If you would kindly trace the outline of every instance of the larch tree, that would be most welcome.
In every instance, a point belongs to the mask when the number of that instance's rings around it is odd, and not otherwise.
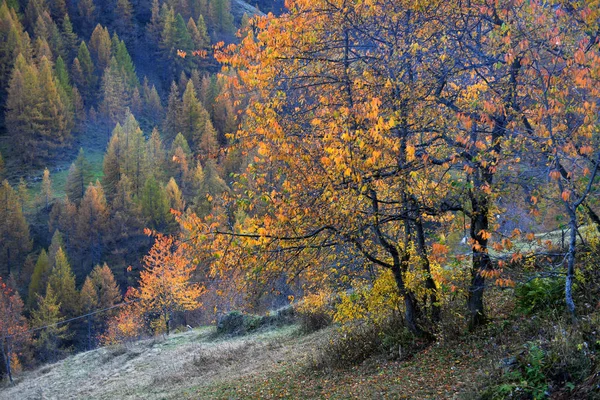
[[[7,180],[4,180],[0,187],[0,265],[1,271],[0,276],[8,277],[14,269],[24,261],[27,254],[32,249],[32,242],[30,238],[29,226],[24,216],[17,192],[11,187]]]
[[[30,281],[27,301],[28,307],[31,311],[36,306],[37,296],[44,297],[51,269],[51,263],[48,254],[45,249],[42,249],[37,259]]]
[[[109,239],[108,235],[109,227],[109,211],[101,184],[97,181],[94,185],[90,184],[87,188],[79,207],[77,216],[76,245],[85,256],[87,265],[91,266],[101,260],[105,250],[105,244]]]
[[[111,61],[111,38],[107,28],[102,27],[99,23],[94,29],[90,38],[89,45],[89,49],[97,71],[100,75],[108,67]]]
[[[79,295],[76,289],[74,276],[66,255],[61,247],[56,254],[55,262],[48,279],[48,288],[45,295],[48,296],[48,289],[51,289],[52,293],[51,297],[55,297],[56,301],[50,303],[54,304],[58,303],[60,308],[61,315],[71,317],[77,315],[79,308]]]
[[[34,344],[38,359],[42,362],[55,362],[65,353],[64,346],[65,342],[71,338],[69,331],[69,325],[61,322],[66,319],[61,312],[61,304],[58,299],[49,283],[44,297],[38,296],[38,306],[31,314],[31,325],[38,329],[34,339]]]
[[[52,183],[50,175],[50,171],[46,167],[43,172],[42,181],[42,186],[40,194],[40,202],[44,207],[45,210],[48,211],[50,202],[52,198]]]
[[[67,178],[65,190],[69,200],[79,205],[79,203],[85,194],[86,187],[91,183],[91,166],[85,155],[83,148],[81,148],[75,161],[70,166]]]
[[[172,237],[157,235],[153,246],[147,255],[143,258],[144,268],[140,274],[140,287],[135,292],[135,297],[139,299],[142,309],[149,313],[159,313],[166,335],[170,332],[170,321],[174,312],[198,309],[201,304],[199,300],[205,289],[197,283],[191,282],[192,274],[196,267],[186,258],[182,248]]]

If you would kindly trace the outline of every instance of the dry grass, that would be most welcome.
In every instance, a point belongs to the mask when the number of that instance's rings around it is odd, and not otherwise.
[[[235,380],[259,371],[266,371],[292,359],[297,359],[307,342],[305,338],[298,339],[295,326],[243,337],[224,340],[214,340],[212,327],[173,335],[165,340],[148,340],[125,346],[107,347],[76,355],[52,365],[47,365],[19,377],[15,386],[0,391],[0,400],[24,399],[154,399],[177,398],[184,388],[208,386],[226,380]]]

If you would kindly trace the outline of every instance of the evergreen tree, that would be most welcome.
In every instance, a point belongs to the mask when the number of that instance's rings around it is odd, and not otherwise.
[[[38,308],[32,312],[31,324],[35,328],[42,328],[37,331],[34,343],[37,357],[41,362],[52,362],[57,360],[63,355],[65,351],[62,347],[71,336],[68,332],[69,327],[68,324],[59,324],[65,319],[61,313],[61,304],[49,283],[44,297],[38,296]]]
[[[193,50],[199,50],[208,49],[210,46],[210,39],[207,32],[203,17],[200,15],[198,19],[198,24],[196,24],[192,18],[189,19],[187,25],[187,29],[191,37],[193,44]]]
[[[129,96],[124,75],[119,67],[115,58],[113,57],[110,62],[110,66],[105,71],[102,80],[102,89],[103,99],[101,109],[104,114],[111,122],[115,123],[121,120],[125,117],[125,112],[130,103]]]
[[[163,19],[160,11],[159,0],[153,0],[151,8],[151,17],[150,21],[147,25],[146,32],[150,42],[156,45],[160,42],[161,36],[163,29]]]
[[[5,179],[0,187],[0,276],[8,277],[14,267],[21,265],[27,254],[32,249],[32,241],[30,240],[29,227],[23,214],[18,195]]]
[[[77,204],[78,204],[83,197],[87,186],[91,178],[91,171],[90,173],[91,166],[85,155],[83,149],[80,149],[78,156],[74,163],[70,166],[67,178],[65,190],[69,199]]]
[[[46,250],[42,249],[37,259],[30,282],[28,292],[28,308],[33,309],[37,300],[37,296],[44,297],[51,269],[50,261]]]
[[[162,180],[166,172],[165,170],[166,164],[166,155],[158,129],[154,128],[147,143],[146,153],[146,164],[149,170],[148,172],[159,180]]]
[[[73,30],[72,24],[68,14],[65,14],[62,22],[61,29],[62,41],[64,46],[64,50],[66,55],[69,62],[75,58],[78,49],[77,44],[79,40],[76,34]]]
[[[96,96],[95,94],[96,86],[96,77],[93,72],[95,68],[86,44],[83,40],[79,47],[77,57],[74,59],[72,68],[73,80],[81,92],[85,103],[88,104],[92,104]]]
[[[0,154],[0,180],[4,180],[5,171],[5,167],[4,160],[1,153]]]
[[[133,185],[134,194],[139,197],[142,188],[146,180],[147,170],[145,163],[145,139],[137,121],[132,113],[128,112],[124,123],[123,130],[124,138],[121,143],[123,147],[124,162],[121,166],[121,172],[125,174],[130,178]]]
[[[70,94],[72,95],[71,91],[72,91],[66,66],[61,56],[59,56],[56,61],[55,68],[55,72],[58,83],[60,87],[66,94]]]
[[[113,52],[119,68],[129,89],[131,89],[139,87],[139,81],[135,71],[135,67],[124,41],[117,39],[114,48]]]
[[[142,212],[150,227],[157,230],[165,229],[171,221],[172,217],[170,214],[169,203],[165,191],[152,175],[146,181],[142,193],[141,200]]]
[[[75,278],[65,253],[62,248],[59,248],[55,258],[54,265],[50,273],[48,280],[48,286],[46,296],[48,295],[48,290],[51,289],[59,303],[62,315],[69,316],[76,316],[79,310],[78,297],[79,297],[75,286]]]
[[[180,131],[180,122],[183,116],[182,106],[180,96],[179,90],[176,83],[172,81],[170,92],[168,99],[167,113],[166,116],[163,130],[166,136],[166,142],[168,143],[173,140]]]
[[[180,131],[188,142],[192,142],[196,152],[201,146],[200,145],[203,140],[204,131],[207,126],[207,122],[211,122],[208,113],[197,99],[193,83],[190,79],[187,84],[186,89],[183,95],[182,104],[182,118],[180,121]]]

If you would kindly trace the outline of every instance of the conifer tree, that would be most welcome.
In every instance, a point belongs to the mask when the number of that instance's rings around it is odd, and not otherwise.
[[[1,153],[0,154],[0,180],[4,180],[5,171],[5,167],[4,160]]]
[[[200,15],[198,20],[198,24],[190,17],[187,24],[187,30],[191,38],[193,45],[193,50],[199,50],[208,49],[210,46],[210,39],[207,32],[202,15]]]
[[[34,343],[36,350],[36,354],[40,362],[52,362],[58,360],[64,353],[63,345],[72,336],[68,333],[69,325],[60,323],[66,319],[61,312],[61,303],[49,283],[44,297],[38,296],[38,308],[32,312],[31,324],[35,328],[41,328],[36,333],[36,337]]]
[[[98,296],[98,306],[102,309],[108,308],[121,302],[122,298],[121,293],[111,270],[105,262],[104,264],[95,266],[89,276],[93,284]]]
[[[147,24],[146,33],[151,43],[156,45],[160,42],[161,36],[163,29],[163,21],[159,4],[159,0],[153,0],[151,8],[151,15],[150,22]]]
[[[49,169],[45,168],[43,173],[41,190],[40,193],[40,203],[44,206],[44,210],[48,211],[50,201],[52,197],[52,184]]]
[[[108,227],[108,210],[103,190],[101,184],[97,181],[95,185],[90,184],[87,189],[78,209],[76,239],[77,247],[82,251],[87,261],[89,261],[93,264],[99,262],[102,257],[104,249],[104,244],[107,239]]]
[[[204,128],[202,133],[201,140],[198,146],[200,155],[204,158],[216,158],[219,148],[217,137],[217,132],[214,128],[209,118],[207,118]]]
[[[163,130],[166,136],[166,142],[168,143],[173,140],[180,131],[180,122],[183,116],[182,108],[179,90],[177,84],[173,81],[171,85],[170,93],[168,99],[167,113],[166,116]]]
[[[182,193],[174,178],[172,176],[166,186],[166,192],[169,203],[170,208],[183,213],[185,206],[185,202],[184,202]]]
[[[193,147],[196,152],[200,148],[200,144],[203,139],[203,134],[209,120],[209,115],[197,98],[195,92],[193,81],[188,80],[182,101],[182,117],[179,122],[180,128],[179,133],[180,131],[189,143],[193,143]]]
[[[142,214],[148,222],[148,226],[154,229],[159,230],[165,229],[172,220],[172,216],[170,214],[169,203],[165,191],[152,175],[146,181],[142,192],[141,199]]]
[[[125,116],[125,112],[130,103],[129,93],[128,93],[124,75],[118,65],[115,57],[112,57],[110,61],[110,66],[105,71],[102,80],[102,93],[103,97],[101,109],[104,114],[111,122],[115,123],[122,120]]]
[[[8,6],[5,1],[0,4],[0,39],[0,69],[0,98],[5,99],[6,92],[12,73],[16,58],[20,54],[26,59],[30,59],[31,55],[31,45],[29,36],[25,31],[14,9]]]
[[[117,190],[117,186],[121,178],[121,145],[120,141],[124,134],[120,124],[118,122],[113,132],[108,147],[103,160],[103,171],[102,184],[108,199],[112,202]]]
[[[79,0],[77,6],[77,19],[82,31],[86,37],[91,33],[94,26],[96,19],[96,8],[93,0]]]
[[[89,43],[89,50],[96,67],[96,71],[101,75],[111,62],[111,38],[107,28],[103,27],[98,23],[92,33]]]
[[[62,248],[66,250],[66,243],[60,230],[56,229],[53,234],[50,245],[48,249],[48,255],[51,268],[53,268],[56,257],[58,250]]]
[[[213,30],[214,34],[232,34],[234,29],[233,21],[233,17],[231,13],[231,7],[230,0],[209,0],[209,27]]]
[[[98,295],[94,286],[89,276],[87,276],[82,287],[80,294],[80,298],[81,312],[87,314],[98,309]]]
[[[28,291],[27,305],[29,309],[33,309],[37,300],[38,296],[44,297],[51,269],[50,260],[46,251],[47,250],[42,249],[37,259],[31,278]]]
[[[60,305],[60,310],[63,316],[76,316],[79,310],[78,297],[79,297],[75,286],[75,278],[65,253],[61,247],[56,254],[54,265],[50,273],[48,280],[48,288],[46,293],[46,297],[48,294],[48,290],[51,289],[53,294],[55,294],[57,301]]]
[[[145,164],[145,139],[137,121],[131,112],[127,111],[127,114],[123,128],[124,138],[121,142],[124,156],[121,172],[126,174],[130,178],[133,185],[133,192],[138,198],[146,179],[147,168]]]
[[[165,170],[166,164],[166,155],[160,135],[157,128],[154,128],[147,143],[145,155],[146,155],[146,164],[149,170],[148,173],[154,176],[159,180],[162,180],[166,172]]]
[[[23,214],[18,195],[5,179],[0,187],[0,276],[8,277],[12,271],[13,268],[21,264],[32,247],[32,241],[30,240],[29,227]]]
[[[95,98],[96,82],[96,77],[94,73],[95,68],[93,63],[86,43],[82,41],[79,47],[77,55],[73,62],[72,71],[74,82],[82,93],[82,96],[86,104],[92,104]]]
[[[156,89],[154,85],[150,88],[146,85],[143,91],[144,99],[144,116],[155,125],[159,122],[163,113],[163,109],[160,98]]]
[[[59,56],[56,61],[55,66],[55,72],[58,83],[61,89],[67,94],[72,95],[72,90],[71,85],[69,80],[69,76],[67,71],[66,66],[61,56]]]
[[[131,3],[127,0],[117,0],[117,2],[115,10],[114,27],[121,37],[125,39],[129,44],[131,40],[135,35],[135,27],[133,21],[133,9]]]
[[[112,43],[114,44],[113,53],[116,60],[119,68],[122,73],[128,88],[131,89],[137,88],[139,85],[139,81],[135,71],[135,67],[124,41],[118,39],[118,38]]]
[[[81,147],[77,159],[71,164],[67,178],[65,190],[69,199],[77,204],[81,201],[85,193],[86,187],[90,183],[91,175],[90,171],[91,167],[89,162],[85,156],[86,155]]]
[[[27,184],[22,176],[21,176],[17,190],[17,193],[20,207],[23,214],[25,214],[25,210],[28,208],[30,200],[29,189],[28,191]]]
[[[65,0],[48,0],[48,4],[51,17],[55,21],[62,22],[64,17],[67,13],[67,8]]]
[[[65,14],[61,26],[61,35],[65,53],[67,57],[66,60],[69,62],[74,59],[78,49],[77,45],[78,41],[77,34],[73,31],[73,27],[70,18],[68,14]]]
[[[85,314],[89,314],[98,309],[98,295],[94,286],[89,276],[87,276],[82,287],[80,294],[80,300],[81,312]],[[94,341],[95,331],[94,327],[97,316],[95,315],[89,315],[86,317],[87,329],[87,348],[91,350],[94,346]]]
[[[86,119],[86,113],[83,98],[80,92],[76,86],[73,86],[72,91],[72,102],[74,118],[75,130],[80,129],[82,125]]]

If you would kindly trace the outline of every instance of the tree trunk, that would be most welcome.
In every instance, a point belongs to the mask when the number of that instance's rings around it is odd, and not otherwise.
[[[422,222],[420,218],[416,220],[417,249],[423,263],[423,267],[426,273],[426,279],[425,286],[430,292],[429,299],[431,303],[431,314],[432,322],[437,323],[440,319],[440,308],[437,302],[437,287],[431,275],[431,269],[426,250],[425,236]]]
[[[482,236],[482,232],[489,232],[489,222],[488,218],[489,208],[489,197],[483,193],[479,198],[472,192],[471,197],[472,211],[470,233],[471,238],[474,242],[472,246],[472,258],[471,281],[468,294],[467,306],[468,310],[468,323],[470,330],[485,323],[486,319],[484,309],[483,299],[485,283],[485,279],[482,272],[492,269],[491,260],[487,251],[487,246],[488,240]]]
[[[565,284],[565,299],[568,310],[572,317],[576,318],[575,310],[575,306],[572,294],[572,289],[574,274],[574,269],[576,250],[577,227],[576,216],[574,211],[569,210],[570,216],[570,236],[569,247],[567,257],[567,272]]]
[[[3,360],[5,364],[6,372],[8,376],[10,383],[14,383],[13,382],[11,367],[10,346],[9,339],[7,336],[6,341],[6,352],[5,350],[4,343],[0,343],[0,347],[2,351]]]

